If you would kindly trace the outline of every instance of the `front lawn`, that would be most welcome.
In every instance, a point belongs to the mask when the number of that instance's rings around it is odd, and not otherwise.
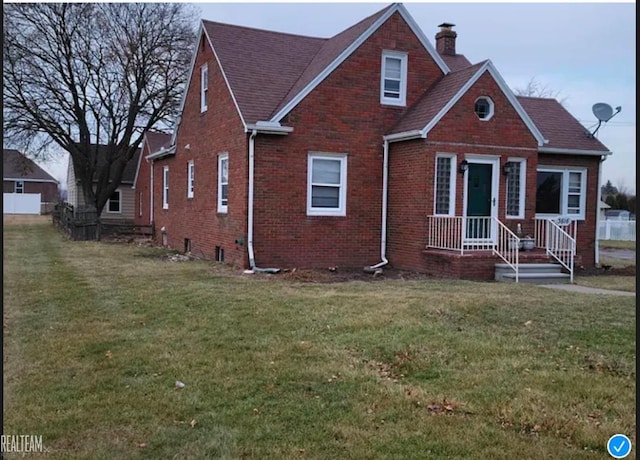
[[[635,298],[577,294],[520,284],[451,281],[381,280],[326,283],[295,282],[282,275],[242,275],[240,271],[207,261],[171,261],[162,250],[134,245],[67,241],[49,224],[4,223],[4,341],[4,434],[41,435],[48,459],[428,459],[608,459],[605,444],[613,433],[626,433],[635,445]]]

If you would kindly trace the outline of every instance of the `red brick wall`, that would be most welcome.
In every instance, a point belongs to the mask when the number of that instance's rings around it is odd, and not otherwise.
[[[247,136],[244,132],[243,126],[214,55],[207,42],[200,45],[188,90],[181,122],[177,134],[177,150],[175,156],[154,162],[154,217],[158,242],[162,242],[161,227],[165,227],[168,247],[184,250],[184,239],[191,239],[191,252],[198,257],[215,258],[217,246],[224,249],[224,261],[244,267],[247,263],[246,248],[247,170]],[[226,151],[229,155],[229,189],[228,214],[217,213],[217,182],[218,156]],[[209,78],[207,103],[208,111],[200,113],[200,68],[207,61]],[[169,165],[169,210],[162,209],[162,168]],[[195,162],[194,198],[187,198],[187,165],[190,160]],[[242,245],[235,243],[236,239],[244,240]]]
[[[258,136],[256,144],[256,190],[255,239],[256,259],[258,266],[297,267],[360,267],[380,262],[383,136],[404,112],[404,108],[380,106],[380,71],[382,50],[408,51],[408,105],[412,104],[442,73],[398,13],[375,33],[309,95],[283,120],[283,124],[294,127],[294,132],[286,136]],[[347,197],[345,217],[307,216],[307,164],[309,152],[347,153]]]

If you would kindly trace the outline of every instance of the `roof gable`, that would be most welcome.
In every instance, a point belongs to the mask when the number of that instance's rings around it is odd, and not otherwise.
[[[145,133],[136,164],[135,174],[133,180],[134,189],[137,182],[138,177],[143,156],[151,154],[164,148],[166,149],[171,144],[172,136],[173,135],[160,132],[148,131]]]
[[[399,13],[445,75],[450,70],[445,62],[426,37],[404,6],[399,3],[394,3],[330,39],[327,44],[321,50],[305,73],[299,80],[278,108],[269,121],[278,122],[316,87],[394,14]],[[329,61],[331,56],[335,56],[333,60]]]
[[[546,140],[493,65],[489,59],[480,63],[446,75],[429,89],[425,94],[406,114],[391,131],[389,135],[385,136],[388,140],[401,139],[403,135],[416,137],[417,132],[424,138],[484,73],[489,73],[505,96],[509,101],[540,146],[545,144]]]
[[[53,182],[58,183],[58,181],[45,171],[32,160],[19,151],[14,149],[3,149],[3,179],[29,180],[47,182]]]
[[[218,64],[245,128],[260,121],[278,122],[396,12],[401,15],[444,74],[449,73],[449,68],[443,58],[439,55],[403,5],[395,2],[329,39],[282,33],[203,20],[198,37],[205,35]],[[195,57],[199,51],[196,46],[187,83],[188,89],[194,74]],[[182,111],[186,98],[185,93],[181,106]]]

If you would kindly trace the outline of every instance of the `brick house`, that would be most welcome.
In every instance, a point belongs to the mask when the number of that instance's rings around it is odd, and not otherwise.
[[[202,20],[182,110],[169,144],[145,156],[149,162],[157,238],[170,247],[258,271],[277,271],[283,268],[372,267],[389,266],[456,278],[493,279],[495,263],[504,263],[517,274],[523,262],[549,258],[571,270],[575,264],[594,265],[600,165],[610,152],[555,100],[514,96],[490,60],[472,64],[456,50],[454,24],[442,23],[433,46],[404,7],[394,3],[331,38],[312,38]],[[524,235],[534,236],[536,250],[526,254],[517,249]]]
[[[149,131],[145,133],[141,148],[141,153],[139,156],[135,176],[133,180],[133,187],[135,195],[135,213],[134,220],[137,225],[151,225],[153,221],[154,196],[151,192],[153,188],[153,179],[151,175],[151,161],[145,158],[151,154],[159,151],[170,146],[171,135],[159,132]]]
[[[59,199],[59,182],[30,159],[18,150],[12,149],[3,149],[3,194],[40,194],[40,208],[39,213],[44,214],[52,211],[53,206]]]

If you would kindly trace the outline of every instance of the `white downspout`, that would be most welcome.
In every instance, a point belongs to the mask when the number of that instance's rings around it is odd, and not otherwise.
[[[154,194],[154,160],[151,160],[150,163],[150,220],[149,225],[153,224],[154,216],[154,202],[153,198]]]
[[[255,142],[254,140],[258,132],[255,128],[251,133],[249,140],[248,154],[249,158],[248,185],[248,219],[247,240],[247,244],[250,268],[249,270],[245,270],[245,273],[249,274],[257,272],[277,273],[281,270],[278,268],[260,268],[256,266],[253,243],[253,211],[254,205],[253,201],[254,193],[254,158]]]
[[[385,139],[383,146],[383,179],[382,202],[382,211],[381,234],[381,261],[377,264],[370,266],[369,269],[378,269],[388,264],[388,261],[386,257],[387,212],[388,179],[388,159],[389,141]]]
[[[599,261],[599,238],[600,216],[600,203],[602,198],[601,193],[602,170],[603,162],[606,160],[607,156],[603,155],[599,163],[598,181],[597,188],[596,218],[595,241],[594,249],[595,261],[595,265],[598,266],[600,262]]]

